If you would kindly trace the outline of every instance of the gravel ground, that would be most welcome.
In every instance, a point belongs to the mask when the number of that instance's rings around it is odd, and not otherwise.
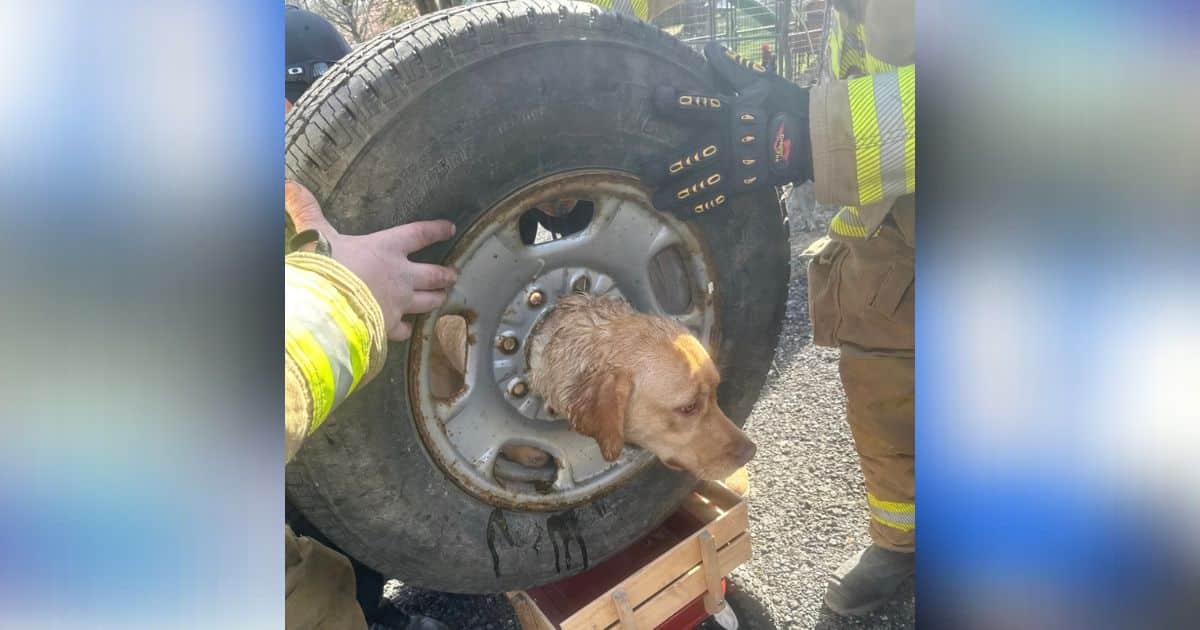
[[[729,597],[743,629],[798,628],[912,628],[915,623],[914,593],[911,581],[893,602],[871,616],[850,620],[838,617],[822,604],[827,575],[858,549],[869,544],[863,482],[845,415],[845,401],[837,371],[837,350],[812,346],[807,307],[806,263],[799,256],[807,245],[823,234],[830,216],[818,211],[815,225],[806,225],[802,217],[792,217],[792,273],[786,318],[774,365],[762,395],[746,427],[759,449],[750,465],[750,518],[754,547],[753,559],[734,572]],[[454,628],[514,629],[519,627],[504,596],[464,596],[422,591],[391,581],[384,594],[402,610],[435,616]],[[706,630],[719,628],[709,621]]]
[[[870,543],[863,481],[845,414],[845,400],[837,370],[838,350],[813,346],[807,304],[807,263],[798,257],[806,246],[824,234],[830,216],[820,213],[815,230],[796,230],[802,222],[792,218],[792,272],[787,313],[772,372],[746,428],[759,447],[755,458],[748,464],[751,531],[755,548],[752,560],[735,571],[732,577],[740,592],[729,597],[745,628],[912,628],[915,623],[914,595],[911,581],[893,602],[871,616],[845,621],[822,605],[827,575],[853,553]]]

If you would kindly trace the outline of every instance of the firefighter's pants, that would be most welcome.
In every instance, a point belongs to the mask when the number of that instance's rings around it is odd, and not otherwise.
[[[831,224],[830,241],[809,264],[810,311],[813,324],[814,344],[841,348],[840,373],[847,400],[847,414],[865,479],[871,520],[870,533],[875,544],[897,551],[914,551],[915,517],[914,461],[914,245],[911,203],[898,216],[888,215],[868,239],[861,225],[853,224],[858,215],[843,209]]]
[[[290,527],[285,526],[285,629],[290,630],[365,630],[367,626],[362,610],[357,601],[354,572],[349,559],[312,538],[296,536]]]

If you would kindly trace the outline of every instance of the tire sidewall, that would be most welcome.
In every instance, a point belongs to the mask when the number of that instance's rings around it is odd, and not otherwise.
[[[455,56],[423,80],[427,87],[394,109],[380,107],[372,130],[351,150],[337,153],[320,168],[289,153],[289,172],[313,189],[334,226],[346,233],[367,233],[416,220],[443,218],[455,221],[460,236],[492,206],[511,193],[552,174],[581,168],[636,171],[642,158],[682,140],[689,130],[657,123],[650,110],[650,90],[657,84],[709,90],[699,58],[638,25],[580,40],[569,22],[522,37],[513,34],[501,45]],[[407,383],[409,343],[392,343],[383,373],[340,407],[288,466],[288,493],[307,517],[343,549],[368,565],[417,586],[456,592],[492,592],[529,587],[576,573],[623,548],[661,522],[688,492],[695,480],[656,464],[636,479],[584,506],[557,513],[501,510],[464,492],[430,459],[413,421]],[[703,216],[693,222],[708,250],[720,330],[715,356],[724,378],[718,395],[722,408],[740,425],[748,416],[770,366],[785,304],[788,273],[787,232],[776,200],[770,191],[733,200],[725,214]],[[362,119],[365,108],[330,91],[307,109],[337,120],[338,109],[350,109]],[[454,242],[425,249],[413,258],[428,262],[443,262]],[[289,138],[302,129],[289,123]],[[551,8],[572,3],[540,3]]]

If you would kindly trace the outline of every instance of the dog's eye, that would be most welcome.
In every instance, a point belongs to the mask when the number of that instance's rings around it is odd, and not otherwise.
[[[696,412],[698,406],[697,402],[693,401],[693,402],[685,406],[676,409],[677,412],[683,415],[691,415]]]

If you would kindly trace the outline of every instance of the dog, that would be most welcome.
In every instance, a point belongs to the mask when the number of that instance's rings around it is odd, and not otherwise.
[[[564,414],[572,429],[595,439],[605,460],[616,460],[628,442],[654,453],[668,468],[687,471],[700,479],[721,480],[751,459],[757,447],[720,409],[715,395],[721,377],[706,349],[686,328],[669,318],[639,313],[622,299],[576,293],[561,299],[536,328],[530,342],[530,387],[551,406]]]
[[[654,453],[667,468],[686,471],[701,479],[720,481],[752,459],[757,447],[719,408],[715,394],[721,378],[707,350],[686,328],[669,318],[636,312],[624,299],[576,293],[562,298],[535,328],[529,339],[530,388],[559,414],[564,415],[572,430],[595,439],[605,460],[616,460],[628,442]],[[435,324],[435,360],[460,374],[465,373],[465,320],[444,316]],[[501,450],[508,459],[534,469],[549,463],[549,454],[530,446],[508,445]]]

